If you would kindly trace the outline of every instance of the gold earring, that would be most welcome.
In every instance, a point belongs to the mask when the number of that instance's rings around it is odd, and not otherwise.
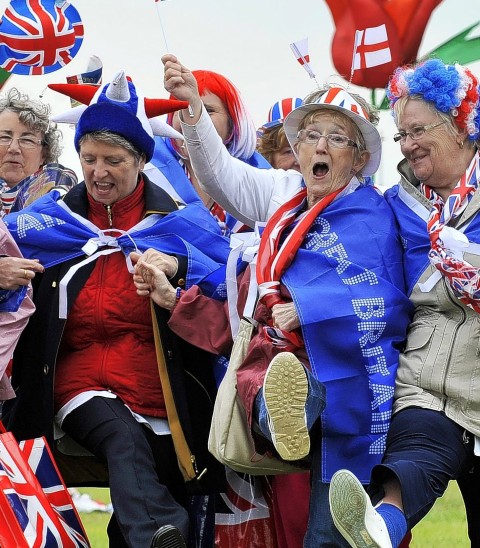
[[[462,149],[463,149],[464,145],[464,141],[460,141],[462,142],[459,142],[459,148]]]

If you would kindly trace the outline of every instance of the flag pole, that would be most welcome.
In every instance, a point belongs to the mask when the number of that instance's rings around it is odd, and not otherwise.
[[[350,76],[347,87],[347,92],[349,88],[352,81],[355,70],[355,61],[357,49],[358,41],[361,40],[363,34],[362,31],[357,30],[355,31],[354,42],[352,60]]]
[[[167,54],[169,51],[169,49],[163,24],[160,14],[160,10],[159,6],[160,0],[155,0],[157,14],[161,29],[166,50]]]

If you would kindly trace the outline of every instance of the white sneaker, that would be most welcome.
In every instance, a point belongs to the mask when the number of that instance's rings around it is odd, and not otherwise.
[[[78,512],[86,513],[97,512],[112,512],[112,505],[97,501],[91,498],[89,494],[85,493],[82,494],[78,492],[73,494],[72,495],[72,499],[76,508]]]
[[[329,497],[330,508],[335,526],[353,548],[393,548],[385,522],[372,506],[370,499],[360,481],[349,470],[339,470],[333,476],[330,484]]]

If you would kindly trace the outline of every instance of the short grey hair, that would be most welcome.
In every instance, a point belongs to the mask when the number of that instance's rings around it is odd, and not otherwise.
[[[114,146],[119,146],[127,150],[134,156],[137,163],[138,164],[141,160],[146,158],[145,153],[141,152],[129,141],[120,135],[107,130],[100,130],[98,131],[90,132],[85,134],[80,138],[79,143],[80,147],[85,142],[102,142]]]
[[[50,114],[51,110],[49,105],[40,101],[31,99],[27,94],[21,92],[15,88],[11,88],[7,93],[0,95],[0,113],[6,110],[17,114],[20,121],[32,131],[39,131],[43,134],[42,143],[45,161],[44,159],[45,164],[57,162],[62,151],[60,143],[62,137],[62,133],[54,122],[50,121]]]

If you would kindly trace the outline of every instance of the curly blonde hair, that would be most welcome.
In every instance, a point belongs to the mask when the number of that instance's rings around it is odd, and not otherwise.
[[[289,144],[284,131],[283,126],[279,124],[279,125],[264,130],[262,134],[258,139],[257,144],[257,151],[273,166],[273,158],[274,154]]]

